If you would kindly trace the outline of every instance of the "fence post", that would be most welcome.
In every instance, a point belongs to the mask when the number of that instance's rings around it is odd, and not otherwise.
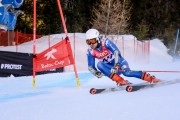
[[[16,38],[15,36],[16,39],[16,43],[15,41],[16,45],[15,43],[16,47],[16,52],[18,52],[18,29],[16,32]]]
[[[124,50],[124,37],[122,35],[122,51],[123,49],[122,53],[123,55],[121,56],[125,57]]]
[[[75,33],[74,34],[74,62],[76,58],[75,55],[75,50],[76,50],[75,46],[76,42]]]
[[[48,41],[49,49],[51,45],[50,44],[50,33],[48,36]]]

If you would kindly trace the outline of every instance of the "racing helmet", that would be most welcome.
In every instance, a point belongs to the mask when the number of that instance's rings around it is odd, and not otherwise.
[[[99,35],[100,35],[98,30],[94,29],[89,29],[86,33],[86,40],[95,39],[96,39],[97,42],[100,43]]]

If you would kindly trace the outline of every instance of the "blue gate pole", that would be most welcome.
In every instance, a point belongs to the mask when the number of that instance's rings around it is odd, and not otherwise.
[[[176,41],[174,51],[173,61],[175,60],[176,54],[175,56],[177,47],[178,44],[179,34],[179,28],[177,31],[176,37]]]

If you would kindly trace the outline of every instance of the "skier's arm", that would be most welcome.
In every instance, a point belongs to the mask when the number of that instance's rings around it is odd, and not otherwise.
[[[105,47],[108,49],[114,54],[116,50],[118,52],[118,56],[121,57],[121,53],[117,46],[110,40],[108,39],[106,39],[105,43]]]
[[[88,67],[88,69],[92,74],[98,78],[101,78],[103,75],[103,73],[97,70],[95,70],[91,67]]]
[[[114,66],[115,67],[111,68],[111,73],[117,73],[119,68],[120,68],[120,66],[118,62],[120,57],[121,57],[121,55],[120,51],[117,47],[112,41],[107,39],[106,42],[106,44],[105,44],[108,49],[113,53],[115,59],[114,62]]]
[[[114,54],[114,67],[110,68],[112,69],[110,70],[112,74],[115,73],[117,73],[120,68],[119,62],[118,64],[119,58],[118,51],[115,51]]]
[[[103,75],[101,72],[96,69],[95,64],[95,58],[91,55],[89,51],[88,51],[87,55],[88,65],[88,70],[94,75],[99,78],[101,78]]]

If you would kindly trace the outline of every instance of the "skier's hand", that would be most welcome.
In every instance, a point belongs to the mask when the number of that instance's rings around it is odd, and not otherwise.
[[[120,66],[121,65],[117,64],[113,67],[112,67],[110,71],[112,74],[117,73],[120,67]]]
[[[99,71],[97,71],[96,70],[95,75],[97,78],[101,78],[103,75],[103,73]]]

